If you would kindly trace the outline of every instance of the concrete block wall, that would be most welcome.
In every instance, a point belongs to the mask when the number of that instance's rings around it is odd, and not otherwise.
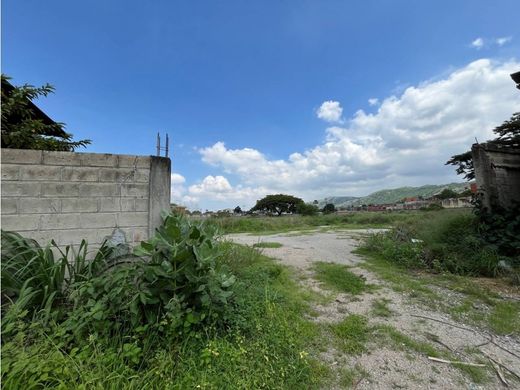
[[[171,163],[168,158],[149,156],[140,156],[6,149],[1,150],[1,229],[16,231],[27,237],[35,239],[42,245],[53,239],[61,246],[80,243],[85,238],[91,247],[98,247],[105,239],[122,240],[131,246],[149,237],[161,222],[160,211],[170,209],[170,177]]]
[[[472,155],[478,189],[484,206],[491,210],[497,207],[510,208],[514,202],[520,202],[520,147],[498,145],[491,143],[484,143],[472,145]]]

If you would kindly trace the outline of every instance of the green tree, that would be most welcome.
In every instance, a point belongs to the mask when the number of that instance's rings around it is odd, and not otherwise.
[[[236,206],[238,207],[235,207],[234,212],[236,214],[241,214],[242,212],[242,208],[241,210],[240,206]]]
[[[437,198],[442,199],[456,198],[460,195],[458,193],[450,189],[446,188],[444,190],[437,195],[436,196]]]
[[[334,204],[330,203],[328,203],[323,207],[322,211],[324,214],[328,214],[336,212],[336,208],[335,208]]]
[[[296,205],[296,213],[301,215],[310,216],[316,215],[318,211],[318,207],[313,204],[301,203],[300,203]]]
[[[41,87],[35,87],[31,85],[15,86],[11,85],[8,76],[1,74],[1,96],[2,100],[1,111],[1,148],[29,149],[63,151],[73,151],[79,147],[84,147],[92,142],[88,140],[73,141],[72,134],[65,132],[65,125],[52,120],[34,105],[33,100],[41,96],[45,97],[49,94],[54,92],[54,88],[48,84]]]
[[[509,120],[507,120],[502,124],[494,129],[493,132],[498,135],[497,138],[487,142],[504,145],[509,145],[518,144],[520,141],[520,112],[515,112]],[[475,177],[475,173],[471,151],[452,156],[446,163],[446,165],[455,165],[457,174],[464,174],[464,178],[468,180],[473,180]]]
[[[280,215],[283,213],[295,213],[297,209],[297,205],[304,203],[302,199],[290,195],[281,194],[269,195],[257,201],[255,206],[250,211],[264,211]]]

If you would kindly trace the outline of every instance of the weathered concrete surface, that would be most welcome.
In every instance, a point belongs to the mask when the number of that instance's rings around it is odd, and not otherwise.
[[[520,146],[505,146],[488,143],[474,144],[472,147],[472,153],[476,179],[477,183],[484,207],[492,210],[497,207],[510,208],[514,202],[520,202]]]
[[[161,222],[160,211],[169,209],[170,195],[170,159],[161,157],[84,153],[37,151],[31,150],[2,149],[2,161],[1,168],[2,182],[1,191],[2,199],[1,217],[2,229],[16,231],[27,237],[35,239],[42,244],[46,244],[53,238],[59,245],[78,244],[85,238],[92,247],[98,246],[108,237],[131,246],[147,238]]]

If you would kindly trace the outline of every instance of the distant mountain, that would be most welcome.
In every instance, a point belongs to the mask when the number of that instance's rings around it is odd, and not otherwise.
[[[328,203],[332,203],[337,207],[357,206],[360,205],[393,203],[397,202],[406,197],[421,197],[428,198],[440,193],[445,189],[450,189],[458,193],[462,192],[470,187],[470,183],[464,182],[466,183],[452,183],[440,185],[427,185],[419,187],[403,187],[392,189],[387,189],[378,191],[363,197],[350,197],[346,196],[328,197],[318,201],[318,207],[322,207]]]

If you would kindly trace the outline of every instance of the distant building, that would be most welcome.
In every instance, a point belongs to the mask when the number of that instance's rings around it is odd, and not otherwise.
[[[462,197],[458,198],[451,198],[442,200],[441,205],[445,208],[459,208],[472,207],[472,197]]]

